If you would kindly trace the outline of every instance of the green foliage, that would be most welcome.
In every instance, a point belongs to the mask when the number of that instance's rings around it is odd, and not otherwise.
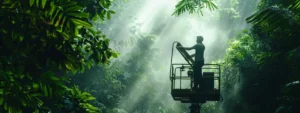
[[[85,91],[90,93],[96,97],[97,102],[105,104],[105,106],[101,106],[102,108],[101,109],[105,110],[116,107],[117,104],[121,96],[122,92],[126,87],[121,81],[123,76],[124,70],[124,63],[123,65],[121,61],[118,60],[113,62],[109,65],[103,65],[105,64],[98,65],[90,69],[88,69],[83,73],[77,74],[71,77],[72,81],[72,82],[78,84],[79,88],[84,90]]]
[[[98,0],[100,1],[88,0],[85,1],[79,0],[5,0],[0,2],[0,27],[0,48],[1,52],[0,63],[1,78],[0,95],[0,106],[4,112],[14,113],[29,112],[35,111],[41,108],[45,102],[49,103],[48,100],[51,100],[52,104],[58,104],[62,97],[66,92],[66,84],[69,80],[63,77],[59,76],[58,71],[76,73],[79,69],[82,73],[86,67],[90,68],[96,64],[103,63],[109,63],[109,58],[118,57],[118,53],[109,48],[109,39],[99,31],[94,29],[91,22],[93,18],[109,19],[111,14],[114,14],[114,11],[108,9],[111,4],[110,0]],[[82,104],[82,107],[91,107],[87,104]]]
[[[252,54],[259,48],[257,48],[258,43],[255,43],[253,38],[249,35],[247,30],[244,30],[244,31],[236,36],[236,37],[229,40],[229,46],[226,51],[227,51],[227,54],[224,59],[225,59],[227,65],[233,65],[242,66],[240,65],[246,66],[250,64],[248,64],[242,63],[246,58],[248,54]],[[233,63],[237,63],[239,64],[231,64]],[[240,61],[241,63],[239,63]]]
[[[100,34],[101,32],[92,29],[92,24],[88,21],[89,13],[83,11],[83,7],[79,5],[74,1],[47,1],[44,11],[40,9],[39,5],[28,6],[30,3],[8,0],[3,3],[2,10],[2,18],[1,25],[4,29],[1,30],[1,36],[3,37],[1,41],[4,45],[2,47],[5,51],[4,55],[15,54],[25,57],[32,55],[33,58],[37,57],[38,61],[36,65],[40,67],[44,67],[48,65],[55,65],[59,69],[63,69],[69,71],[79,70],[83,70],[84,65],[88,65],[93,61],[96,63],[103,62],[107,62],[114,52],[110,49],[108,47],[109,40],[105,36]],[[90,53],[90,56],[85,56],[84,52]],[[16,16],[6,16],[6,14],[11,14]],[[36,4],[41,3],[36,0]],[[10,46],[14,44],[19,46]],[[24,29],[28,30],[25,33]],[[29,44],[33,42],[36,44]],[[9,5],[11,4],[17,4],[15,5]],[[8,29],[13,28],[15,29]]]
[[[245,67],[246,68],[253,67],[251,66],[256,65],[256,62],[251,62],[255,60],[255,55],[258,51],[255,50],[259,50],[258,45],[253,38],[252,38],[247,30],[244,30],[234,37],[229,40],[229,46],[226,51],[228,52],[225,55],[223,60],[219,60],[217,64],[222,64],[221,72],[222,74],[221,83],[221,87],[224,92],[230,92],[233,90],[234,84],[235,84],[239,81],[241,74],[240,69]]]
[[[240,18],[239,10],[238,12],[237,9],[231,8],[223,8],[225,9],[220,9],[220,13],[224,13],[228,15],[232,15],[229,17],[233,20],[237,20],[236,19]],[[221,18],[220,20],[222,20]]]
[[[172,15],[176,15],[178,16],[182,14],[187,11],[191,14],[197,12],[199,14],[200,12],[202,16],[203,15],[202,10],[203,8],[207,8],[212,11],[213,10],[217,9],[217,6],[210,0],[182,0],[177,3],[175,11]]]
[[[226,111],[230,112],[245,112],[246,110],[238,109],[244,107],[240,105],[246,105],[245,109],[250,109],[246,112],[275,112],[276,106],[283,104],[285,106],[289,106],[292,110],[294,105],[299,105],[299,96],[295,96],[299,93],[298,83],[292,86],[283,88],[285,84],[299,80],[299,68],[299,64],[293,63],[300,61],[296,59],[299,58],[299,33],[297,32],[299,29],[299,22],[297,10],[297,0],[293,0],[291,1],[286,1],[276,2],[280,3],[275,6],[269,7],[258,12],[246,19],[249,23],[253,24],[251,31],[242,35],[238,35],[229,43],[230,47],[227,49],[227,53],[225,57],[225,63],[222,71],[223,79],[222,85],[225,90],[234,93],[229,96],[223,98],[227,98],[223,104],[231,104],[229,106],[237,106],[232,109]],[[257,105],[252,102],[253,97],[255,97],[257,103],[272,103],[275,107],[270,107],[263,110],[258,108],[264,106],[263,104]],[[262,0],[262,2],[266,2],[268,0]],[[232,103],[226,102],[226,100],[231,102]],[[227,106],[223,105],[226,109]]]
[[[111,15],[116,13],[112,10],[110,10],[110,8],[112,4],[112,0],[84,0],[86,1],[78,0],[72,0],[75,1],[79,4],[84,7],[86,7],[86,10],[85,8],[84,12],[88,12],[90,14],[89,19],[93,19],[91,20],[96,21],[99,19],[101,19],[103,21],[106,19],[104,18],[110,19]]]
[[[265,41],[272,42],[265,45],[269,45],[269,47],[274,48],[274,51],[265,51],[259,55],[257,57],[260,63],[260,64],[265,65],[263,64],[269,63],[269,64],[283,57],[289,58],[286,57],[291,56],[289,57],[294,56],[295,52],[291,52],[297,50],[296,48],[298,48],[300,44],[299,41],[300,41],[298,37],[300,35],[298,31],[300,30],[299,23],[299,13],[300,9],[299,5],[300,1],[298,0],[293,0],[289,1],[282,1],[275,5],[276,6],[268,7],[254,14],[246,19],[248,23],[252,23],[256,30],[255,32],[259,35],[258,37]],[[265,2],[267,1],[263,1],[261,2]]]
[[[45,98],[54,99],[51,101],[55,101],[55,99],[57,99],[62,97],[66,90],[66,86],[64,84],[65,79],[56,77],[52,72],[47,72],[42,74],[40,78],[32,78],[31,79],[29,75],[19,75],[15,73],[13,73],[9,71],[1,71],[0,76],[1,80],[0,91],[0,106],[3,106],[5,111],[9,113],[22,113],[22,108],[29,108],[33,110],[36,109],[36,110],[43,106],[43,101],[41,100]]]
[[[102,113],[100,109],[96,107],[95,107],[88,102],[95,100],[96,98],[91,95],[90,93],[86,92],[82,92],[78,87],[74,85],[72,89],[69,90],[69,94],[66,97],[70,100],[75,104],[74,106],[76,107],[71,111],[78,113],[86,112],[89,113]]]
[[[222,93],[223,99],[221,112],[224,108],[224,112],[255,112],[258,110],[254,108],[260,105],[254,105],[251,100],[253,97],[260,98],[264,98],[256,101],[263,103],[268,103],[263,95],[267,95],[267,93],[261,90],[265,82],[260,80],[265,79],[266,76],[261,76],[266,73],[264,71],[260,71],[257,65],[257,61],[255,59],[256,55],[260,53],[262,49],[260,47],[260,43],[256,40],[255,40],[250,32],[246,30],[243,31],[229,41],[229,47],[227,48],[227,52],[223,59],[222,71],[221,86]],[[248,111],[245,106],[246,106],[253,110]],[[255,84],[260,84],[256,88]],[[269,90],[270,93],[273,90]],[[260,92],[262,93],[257,93],[256,91]],[[218,61],[221,63],[222,61]]]
[[[281,48],[285,49],[293,49],[299,45],[299,38],[295,38],[300,34],[298,32],[300,28],[299,27],[299,20],[300,12],[299,14],[300,9],[299,5],[300,1],[298,0],[291,0],[289,1],[283,1],[276,5],[271,7],[266,8],[254,14],[246,19],[248,23],[250,23],[258,27],[261,31],[261,33],[263,33],[271,37],[275,41],[284,47]]]
[[[297,28],[300,29],[294,24],[298,24],[296,22],[297,15],[293,15],[288,11],[293,9],[285,9],[285,7],[273,6],[274,7],[270,7],[258,12],[251,16],[246,19],[248,23],[250,23],[254,25],[262,27],[262,31],[265,32],[270,32],[278,30],[284,30],[293,28]],[[285,31],[289,34],[283,33],[285,36],[289,36],[294,35],[295,32],[288,30],[289,31]],[[277,19],[274,19],[275,18]]]
[[[208,102],[204,104],[201,106],[201,112],[204,113],[215,113],[216,109],[216,103],[218,102]]]

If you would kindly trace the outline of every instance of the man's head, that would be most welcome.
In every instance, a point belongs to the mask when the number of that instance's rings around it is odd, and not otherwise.
[[[196,42],[198,43],[202,43],[203,39],[203,37],[201,36],[197,36],[197,38]]]

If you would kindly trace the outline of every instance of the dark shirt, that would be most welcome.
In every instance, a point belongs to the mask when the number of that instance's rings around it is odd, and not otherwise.
[[[204,53],[205,47],[202,43],[198,43],[191,48],[195,49],[195,62],[199,62],[204,61]]]

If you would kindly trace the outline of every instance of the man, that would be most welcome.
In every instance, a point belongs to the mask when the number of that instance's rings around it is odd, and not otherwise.
[[[195,90],[199,85],[199,89],[203,90],[205,88],[204,85],[204,81],[202,77],[202,67],[204,64],[204,53],[205,47],[203,43],[202,44],[203,40],[203,37],[201,36],[197,36],[197,41],[196,39],[197,44],[192,47],[179,47],[184,49],[186,50],[190,50],[195,49],[195,54],[192,54],[191,57],[195,57],[195,63],[193,68],[194,72],[194,86]]]

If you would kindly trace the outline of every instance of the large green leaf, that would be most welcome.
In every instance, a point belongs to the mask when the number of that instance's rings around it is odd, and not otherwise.
[[[83,26],[88,28],[92,28],[92,24],[88,22],[78,19],[71,19],[71,20],[75,25],[79,26]]]
[[[35,2],[35,0],[29,0],[29,4],[31,8],[32,6]]]
[[[81,12],[77,13],[67,13],[68,16],[70,16],[82,18],[89,18],[89,14],[84,12]]]
[[[35,0],[36,4],[36,7],[39,7],[39,3],[40,1],[39,0]]]
[[[47,0],[41,0],[42,8],[44,9],[47,2]]]
[[[2,97],[0,97],[0,106],[2,106],[4,101],[4,98]]]
[[[66,8],[70,8],[69,7],[77,5],[77,2],[75,1],[71,1],[67,2],[67,3],[62,5],[62,7]]]
[[[292,23],[295,23],[294,17],[287,11],[278,7],[271,7],[254,14],[246,19],[247,22],[257,26],[260,26],[264,32],[268,32],[273,31],[277,29],[283,29],[281,30],[288,28],[295,28],[294,24]]]
[[[77,12],[83,9],[81,6],[75,5],[77,6],[73,6],[66,9],[65,10],[64,12],[66,13]]]

